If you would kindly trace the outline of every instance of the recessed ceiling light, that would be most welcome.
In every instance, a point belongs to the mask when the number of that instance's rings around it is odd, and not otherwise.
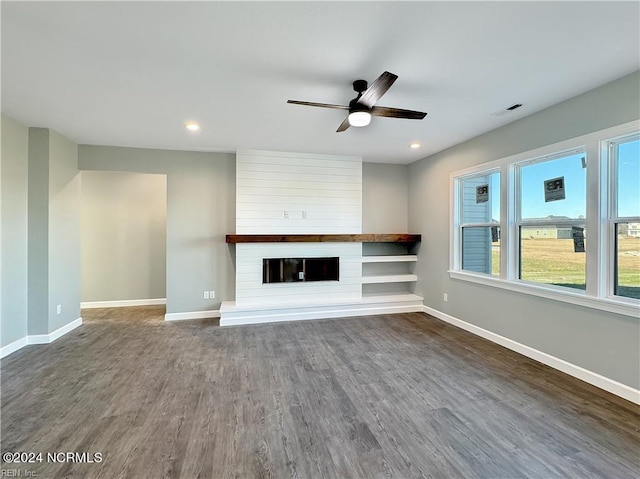
[[[412,143],[408,146],[412,149],[417,149],[421,147],[421,144],[416,142]]]
[[[200,125],[197,122],[193,121],[189,121],[184,124],[184,127],[191,132],[199,132],[201,129]]]

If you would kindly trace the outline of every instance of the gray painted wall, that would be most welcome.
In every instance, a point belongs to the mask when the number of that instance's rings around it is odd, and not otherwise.
[[[421,233],[423,237],[417,268],[419,279],[416,292],[423,295],[427,306],[572,363],[634,388],[640,388],[640,324],[638,319],[500,289],[450,279],[447,272],[449,264],[449,210],[448,206],[450,173],[473,166],[640,118],[640,74],[635,73],[616,81],[412,164],[409,168],[409,228],[412,233]],[[443,292],[448,292],[449,300],[446,304],[442,299]]]
[[[371,163],[363,163],[362,180],[362,207],[363,211],[362,220],[362,233],[408,233],[408,167],[404,165],[398,165]]]
[[[1,117],[1,188],[1,281],[2,287],[0,297],[1,303],[0,348],[27,336],[27,196],[28,128],[9,118]]]
[[[81,145],[79,149],[79,165],[81,170],[133,172],[163,174],[167,176],[167,228],[166,285],[167,313],[186,312],[218,309],[221,301],[235,299],[235,275],[231,249],[225,242],[225,235],[235,231],[235,154],[189,152]],[[216,298],[212,300],[203,300],[204,290],[216,290]]]
[[[78,161],[77,145],[56,132],[49,129],[49,164],[48,205],[49,223],[48,238],[48,288],[49,298],[48,309],[49,317],[48,332],[52,332],[80,317],[81,271],[80,215],[81,189]],[[56,306],[61,305],[61,313],[57,315]]]
[[[121,172],[84,171],[82,175],[82,218],[81,222],[82,264],[82,302],[166,298],[166,230],[167,192],[165,175]]]
[[[49,273],[49,244],[48,240],[49,226],[49,130],[44,128],[29,128],[28,173],[28,318],[28,335],[48,334],[49,312],[48,295]]]
[[[77,167],[77,145],[55,132],[42,128],[28,128],[6,117],[2,117],[2,250],[2,347],[26,336],[49,334],[80,317],[80,231],[79,227],[80,183]],[[59,303],[62,307],[61,314],[57,314],[56,307]]]

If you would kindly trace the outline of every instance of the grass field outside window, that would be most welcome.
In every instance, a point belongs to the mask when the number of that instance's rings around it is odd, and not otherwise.
[[[616,281],[615,294],[620,296],[638,299],[640,299],[640,237],[631,237],[625,234],[620,234],[617,236]]]

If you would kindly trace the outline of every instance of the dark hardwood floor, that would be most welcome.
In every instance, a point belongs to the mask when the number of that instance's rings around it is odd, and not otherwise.
[[[84,325],[50,345],[26,347],[1,361],[2,452],[42,452],[42,463],[1,465],[3,470],[44,478],[82,477],[101,478],[420,478],[637,478],[640,474],[640,407],[421,313],[220,328],[211,320],[164,323],[161,307],[83,310]],[[48,462],[46,453],[89,453],[76,461]],[[96,453],[101,453],[101,462],[86,463]]]

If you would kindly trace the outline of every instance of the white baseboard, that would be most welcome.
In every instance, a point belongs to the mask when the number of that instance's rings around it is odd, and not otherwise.
[[[52,342],[78,327],[81,326],[83,321],[81,317],[80,317],[75,320],[48,334],[49,338],[48,343]]]
[[[49,334],[41,334],[39,335],[31,335],[27,336],[27,344],[30,345],[48,344],[50,341],[51,343]]]
[[[28,345],[28,336],[24,337],[10,343],[4,347],[0,348],[0,358],[3,358],[11,354]]]
[[[427,306],[423,306],[424,312],[439,319],[521,354],[567,374],[632,402],[640,405],[640,391],[631,387],[571,363],[487,330]]]
[[[74,329],[82,325],[82,319],[81,317],[48,334],[32,335],[28,335],[1,348],[0,351],[0,358],[3,358],[27,345],[47,344],[51,343]]]
[[[173,313],[169,313],[165,314],[165,321],[176,321],[196,319],[220,318],[220,310],[211,310],[209,311],[199,311],[191,312]]]
[[[154,299],[123,300],[105,301],[81,302],[81,309],[109,308],[120,307],[145,306],[158,305],[166,305],[166,298],[156,298]]]

